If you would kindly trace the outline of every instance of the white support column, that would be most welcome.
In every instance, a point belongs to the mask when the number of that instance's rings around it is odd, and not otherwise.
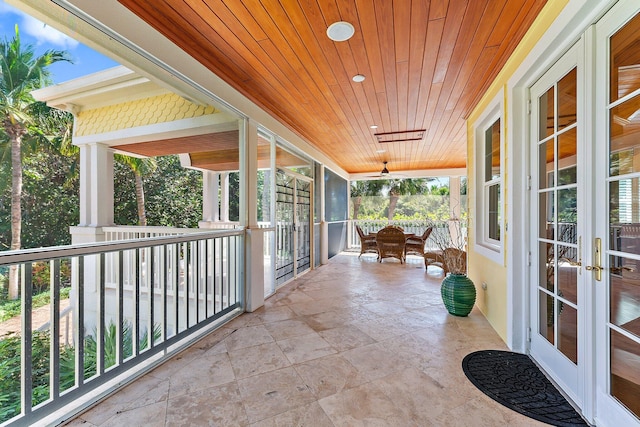
[[[258,196],[257,192],[258,148],[258,131],[257,124],[250,120],[240,121],[241,183],[241,211],[240,223],[246,225],[245,260],[245,284],[246,288],[245,301],[245,310],[251,312],[264,305],[264,232],[257,225],[257,212]],[[227,177],[227,189],[228,187],[228,175]],[[225,186],[223,185],[223,195]]]
[[[450,205],[449,209],[450,215],[449,229],[451,238],[454,246],[458,246],[457,243],[462,242],[460,234],[461,230],[459,222],[455,222],[451,220],[459,220],[461,213],[460,179],[460,176],[450,176],[449,179]]]
[[[319,180],[318,191],[320,191],[320,263],[323,265],[328,264],[328,224],[325,217],[325,197],[326,193],[325,188],[325,168],[323,164],[320,169],[320,175]],[[318,179],[315,181],[318,182]]]
[[[220,220],[223,222],[229,222],[229,172],[224,172],[220,174],[221,199],[220,202]],[[257,168],[257,156],[255,162]],[[249,203],[251,205],[251,198]],[[254,184],[250,184],[250,187]],[[257,155],[257,150],[256,152],[256,157]]]
[[[102,144],[88,144],[80,146],[80,221],[79,226],[97,227],[114,225],[114,195],[113,162],[113,152],[111,148]]]
[[[206,223],[219,221],[220,218],[219,213],[219,174],[212,171],[203,171],[203,222]]]
[[[103,226],[110,226],[114,224],[114,190],[113,151],[108,145],[93,143],[80,146],[80,220],[79,225],[70,227],[70,232],[73,244],[100,242],[105,240],[105,235],[102,229]],[[98,322],[98,286],[100,274],[100,264],[98,256],[86,256],[84,260],[84,299],[85,309],[83,330],[92,330]],[[71,298],[74,302],[78,284],[74,273],[72,284]],[[107,307],[113,307],[113,303],[107,302]],[[111,316],[115,314],[107,310],[107,315]],[[77,268],[77,263],[73,262],[74,268]]]
[[[449,176],[450,206],[450,214],[451,218],[459,219],[461,214],[461,201],[460,190],[461,180],[460,176]]]

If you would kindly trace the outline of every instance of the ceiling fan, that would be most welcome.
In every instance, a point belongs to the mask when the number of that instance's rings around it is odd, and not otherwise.
[[[382,179],[390,179],[402,177],[405,175],[395,173],[391,173],[387,167],[388,161],[383,161],[383,168],[378,175],[370,175],[370,177],[372,177]]]

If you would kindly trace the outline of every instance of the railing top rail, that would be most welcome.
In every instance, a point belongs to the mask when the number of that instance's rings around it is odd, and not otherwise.
[[[14,264],[24,262],[35,262],[68,257],[92,255],[103,253],[142,248],[152,246],[161,246],[167,244],[181,243],[212,238],[242,235],[244,234],[244,227],[236,229],[223,229],[193,233],[183,235],[152,237],[147,238],[94,243],[37,248],[14,251],[0,252],[0,266]]]
[[[124,232],[147,233],[178,233],[189,234],[212,230],[209,228],[182,228],[174,227],[152,226],[105,226],[101,229],[106,233],[120,233]],[[223,224],[231,224],[229,223],[220,223]]]

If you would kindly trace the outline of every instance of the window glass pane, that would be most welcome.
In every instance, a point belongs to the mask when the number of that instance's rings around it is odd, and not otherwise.
[[[539,189],[549,188],[554,186],[554,161],[555,159],[554,138],[543,142],[539,146],[539,176],[540,180],[539,185]]]
[[[558,204],[558,212],[557,216],[558,228],[558,235],[557,240],[570,243],[577,243],[575,229],[577,221],[577,189],[575,188],[563,189],[557,191]]]
[[[637,137],[640,126],[640,96],[636,96],[628,100],[611,109],[610,114],[610,172],[611,176],[615,176],[640,171],[640,138]]]
[[[578,266],[576,265],[578,260],[577,253],[577,248],[563,245],[557,245],[558,257],[557,267],[558,285],[558,295],[571,302],[577,305],[577,290]]]
[[[640,182],[638,177],[633,179],[624,179],[610,182],[609,190],[610,194],[610,205],[609,209],[610,215],[610,247],[614,250],[640,255]]]
[[[576,90],[577,86],[577,69],[575,68],[559,81],[557,86],[558,90],[558,131],[577,122],[577,94]]]
[[[554,121],[555,117],[554,98],[555,89],[552,86],[546,93],[539,98],[539,139],[540,141],[552,135],[555,130]]]
[[[553,191],[541,193],[539,199],[539,216],[540,220],[539,231],[539,238],[554,239],[554,227],[555,223],[554,208],[554,195]]]
[[[558,349],[568,358],[574,363],[577,364],[578,360],[577,351],[577,310],[561,301],[556,300],[557,306],[557,313],[558,333],[559,337],[558,344]]]
[[[494,124],[485,131],[485,182],[500,178],[500,120],[497,120]]]
[[[610,101],[613,102],[631,93],[638,88],[638,83],[640,80],[640,49],[637,36],[640,32],[640,14],[638,14],[614,35],[610,40],[610,64],[611,68],[610,73]]]
[[[555,344],[554,329],[555,318],[554,313],[554,298],[543,291],[539,291],[539,333],[552,344]]]
[[[611,330],[611,342],[610,357],[611,361],[610,372],[611,394],[638,416],[640,416],[640,382],[640,378],[638,374],[640,371],[640,343],[630,339],[615,331]]]
[[[555,269],[554,246],[552,243],[540,242],[539,245],[540,251],[539,255],[540,259],[539,261],[540,269],[540,281],[539,286],[552,292],[554,292]]]
[[[348,182],[325,167],[325,221],[343,221],[348,219],[348,206],[347,202],[348,188]]]
[[[622,257],[615,257],[611,256],[610,281],[610,322],[632,334],[640,339],[640,261]]]
[[[558,136],[558,164],[559,171],[558,174],[558,185],[564,185],[576,183],[576,169],[577,137],[577,128],[574,128]]]
[[[500,204],[500,184],[495,184],[490,186],[489,187],[489,203],[488,207],[489,212],[488,221],[489,233],[488,238],[495,240],[500,240],[500,223],[501,219]]]

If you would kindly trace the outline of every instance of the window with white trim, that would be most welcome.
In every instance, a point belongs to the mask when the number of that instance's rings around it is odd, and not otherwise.
[[[501,188],[500,123],[500,118],[485,130],[484,141],[484,175],[483,190],[485,205],[483,210],[486,215],[483,227],[484,229],[484,241],[493,245],[499,245],[501,238]]]
[[[476,189],[475,194],[475,250],[500,264],[504,261],[502,255],[504,236],[503,224],[504,220],[503,203],[504,192],[503,183],[504,145],[501,97],[501,93],[474,125],[476,164],[475,184]]]

